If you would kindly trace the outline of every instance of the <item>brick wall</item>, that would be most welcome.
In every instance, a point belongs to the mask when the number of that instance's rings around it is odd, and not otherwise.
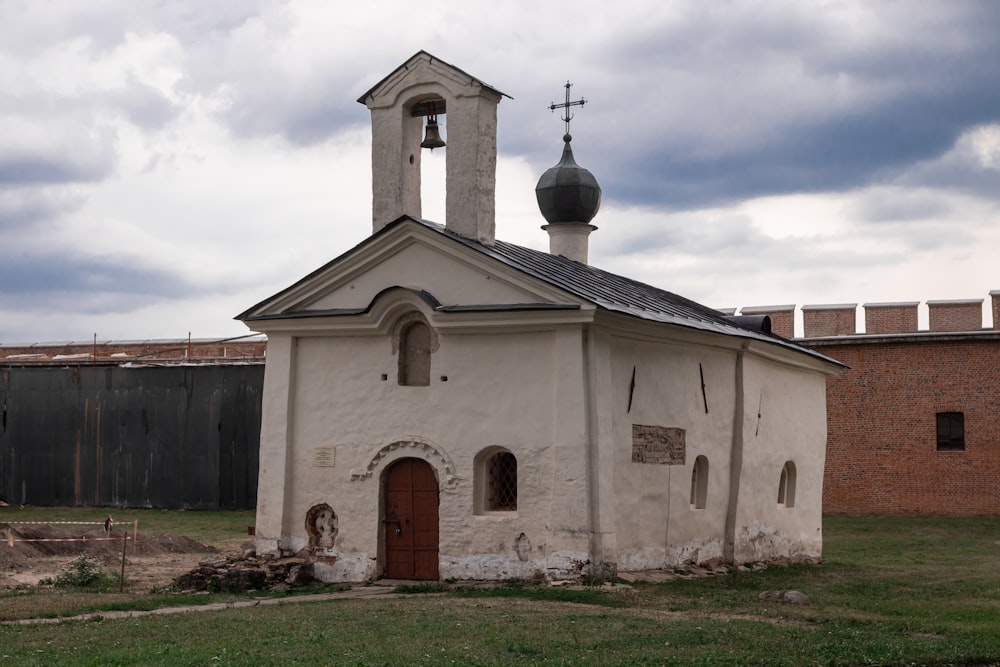
[[[828,440],[823,499],[825,512],[855,514],[930,514],[953,515],[1000,514],[1000,390],[1000,334],[983,332],[977,335],[917,335],[900,339],[859,339],[828,342],[798,341],[848,365],[850,369],[828,381]],[[963,411],[965,418],[965,451],[936,451],[936,412]]]
[[[100,362],[155,361],[159,360],[170,361],[249,360],[263,361],[266,348],[266,339],[259,337],[244,339],[220,340],[182,340],[114,341],[47,343],[40,343],[20,345],[0,345],[0,363],[16,364],[86,363],[95,361]]]
[[[837,305],[806,305],[802,307],[804,335],[806,337],[814,337],[852,335],[856,332],[856,312],[857,304],[841,304]]]
[[[978,331],[982,329],[982,300],[974,300],[927,301],[929,313],[929,331],[949,332],[966,331]]]
[[[864,303],[865,327],[866,334],[911,333],[918,331],[918,308],[919,302],[908,302],[904,303]]]

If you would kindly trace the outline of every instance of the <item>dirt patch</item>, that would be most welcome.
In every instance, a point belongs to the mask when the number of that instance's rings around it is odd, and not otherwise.
[[[123,540],[127,531],[122,527],[112,528],[109,532],[97,526],[11,525],[0,522],[0,588],[26,584],[33,585],[43,578],[53,576],[68,562],[83,554],[98,558],[105,567],[116,572],[121,565]],[[218,553],[217,549],[184,536],[146,533],[140,532],[134,541],[129,539],[126,551],[126,577],[137,585],[146,586],[165,585],[178,573],[187,570],[207,553]]]

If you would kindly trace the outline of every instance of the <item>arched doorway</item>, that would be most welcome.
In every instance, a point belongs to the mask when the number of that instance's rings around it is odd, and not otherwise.
[[[385,577],[396,579],[437,580],[439,575],[438,483],[433,470],[427,462],[413,458],[405,458],[394,463],[385,473],[383,526],[385,551]]]

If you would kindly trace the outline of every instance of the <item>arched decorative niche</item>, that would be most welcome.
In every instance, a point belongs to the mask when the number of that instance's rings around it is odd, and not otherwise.
[[[789,508],[793,508],[795,504],[796,477],[796,468],[794,462],[789,460],[784,465],[782,469],[779,481],[778,498],[778,505]]]
[[[397,355],[397,378],[399,386],[426,386],[430,385],[431,355],[439,349],[439,342],[437,334],[420,312],[412,311],[401,316],[393,327],[392,338],[393,353]]]
[[[699,455],[695,460],[692,472],[692,477],[690,499],[690,505],[691,509],[705,509],[707,501],[709,462],[705,456]]]

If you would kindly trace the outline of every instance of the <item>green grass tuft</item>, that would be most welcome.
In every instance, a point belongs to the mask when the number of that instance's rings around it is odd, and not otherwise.
[[[449,585],[445,583],[435,582],[424,582],[417,584],[404,584],[398,585],[393,588],[393,593],[406,594],[416,594],[439,593],[445,592],[449,590]]]

